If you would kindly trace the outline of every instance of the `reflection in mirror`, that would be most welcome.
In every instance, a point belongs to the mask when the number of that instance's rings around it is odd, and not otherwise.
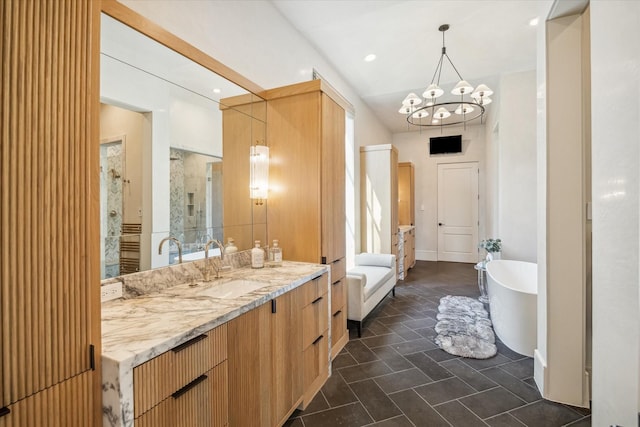
[[[197,256],[205,240],[235,238],[239,250],[249,249],[254,239],[266,239],[265,205],[257,213],[248,195],[248,178],[249,146],[257,140],[264,140],[265,116],[253,117],[254,103],[265,104],[260,98],[185,57],[103,13],[101,19],[101,111],[100,124],[102,180],[101,186],[102,278],[169,265],[174,260],[178,248],[172,243],[165,243],[161,255],[158,244],[169,235],[180,240],[186,260]],[[181,189],[174,176],[181,166],[184,172]],[[232,112],[239,117],[230,129],[227,117]],[[225,105],[227,100],[243,99],[242,105]],[[198,179],[190,162],[199,164]],[[229,184],[240,183],[237,189]]]
[[[211,239],[223,240],[222,221],[223,217],[222,180],[222,159],[215,157],[178,149],[171,148],[170,153],[170,233],[182,243],[183,261],[204,258],[204,245]],[[170,263],[177,263],[178,247],[174,242],[170,242]]]

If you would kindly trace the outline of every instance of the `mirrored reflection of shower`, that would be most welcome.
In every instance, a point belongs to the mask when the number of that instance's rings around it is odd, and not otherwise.
[[[222,196],[221,171],[222,159],[188,151],[172,148],[170,152],[170,233],[181,241],[184,254],[203,250],[205,242],[213,238],[222,239],[221,231],[222,219]],[[170,247],[171,250],[178,249]]]
[[[104,258],[104,277],[113,277],[119,275],[119,256],[120,252],[119,237],[121,233],[123,212],[123,182],[122,178],[124,167],[124,148],[122,139],[115,139],[108,142],[103,142],[100,146],[101,192],[101,220],[102,228],[101,232]]]

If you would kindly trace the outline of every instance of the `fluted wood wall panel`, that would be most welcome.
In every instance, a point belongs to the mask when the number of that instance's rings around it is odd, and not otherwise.
[[[10,407],[11,412],[7,416],[0,418],[0,427],[86,427],[91,425],[93,396],[89,391],[92,385],[92,372],[86,372],[66,381],[46,389],[20,401]]]
[[[69,426],[90,424],[46,408],[59,408],[82,415],[84,411],[91,412],[91,375],[79,375],[90,369],[89,346],[95,344],[98,359],[100,354],[99,269],[99,202],[97,120],[97,62],[99,3],[88,0],[1,0],[0,5],[0,91],[2,98],[0,113],[0,243],[3,249],[0,253],[0,407],[17,402],[11,414],[16,426],[61,425]],[[52,416],[42,423],[27,421],[47,414]],[[45,389],[40,397],[31,395]]]

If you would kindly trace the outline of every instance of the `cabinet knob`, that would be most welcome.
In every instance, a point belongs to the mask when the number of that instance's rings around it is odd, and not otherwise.
[[[445,225],[444,224],[439,222],[438,225],[439,226]]]

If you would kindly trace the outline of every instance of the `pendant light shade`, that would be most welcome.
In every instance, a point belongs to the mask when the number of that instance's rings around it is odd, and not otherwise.
[[[470,96],[474,99],[477,100],[484,97],[488,97],[492,95],[493,91],[487,86],[483,84],[480,84]]]
[[[466,94],[470,94],[473,90],[473,88],[467,81],[463,80],[462,80],[452,89],[451,93],[454,95],[458,95],[458,96]]]
[[[412,114],[412,117],[418,119],[420,119],[429,116],[429,113],[425,110],[421,110]]]
[[[472,113],[474,110],[473,106],[465,103],[466,104],[460,104],[457,109],[456,107],[455,114],[459,115],[468,114]]]
[[[444,94],[444,90],[443,90],[436,84],[433,83],[428,86],[422,96],[426,99],[432,98],[433,99],[437,98],[443,95]]]
[[[415,93],[411,93],[404,99],[403,103],[402,101],[403,106],[416,106],[422,103],[422,99],[418,97]]]
[[[445,119],[451,116],[451,113],[444,107],[440,107],[434,114],[434,118],[441,119],[439,120]]]

